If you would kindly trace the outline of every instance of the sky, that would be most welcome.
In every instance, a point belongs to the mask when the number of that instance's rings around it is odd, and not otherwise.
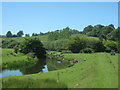
[[[105,25],[114,24],[116,28],[117,26],[118,28],[118,3],[116,2],[3,2],[2,5],[2,35],[5,35],[9,30],[14,34],[16,34],[19,30],[23,30],[24,34],[28,34],[44,32],[53,31],[62,29],[66,27],[70,27],[71,29],[75,29],[81,31],[87,26],[90,25],[94,25],[92,26],[99,24]]]

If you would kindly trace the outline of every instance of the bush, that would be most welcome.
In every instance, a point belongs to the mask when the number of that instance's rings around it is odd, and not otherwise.
[[[106,41],[105,40],[104,45],[106,48],[107,53],[108,52],[112,50],[113,50],[117,51],[118,49],[118,43],[114,41]]]
[[[3,40],[2,41],[2,48],[15,48],[13,47],[19,44],[17,41],[10,39],[7,40],[7,39]]]
[[[68,45],[68,49],[71,50],[72,53],[79,53],[80,51],[81,50],[85,48],[86,46],[86,40],[87,39],[77,36],[75,37],[71,40],[70,40]]]
[[[15,46],[14,47],[14,52],[17,53],[18,53],[19,49],[19,46],[17,45]]]
[[[101,52],[105,51],[105,47],[102,41],[98,40],[100,41],[98,41],[93,44],[93,48],[91,49],[94,49],[96,53],[97,52]]]
[[[84,53],[92,53],[94,50],[90,48],[86,48],[82,50]]]
[[[35,56],[35,53],[31,52],[27,54],[27,59],[30,60],[34,60]]]
[[[24,41],[21,43],[19,48],[21,53],[27,54],[31,52],[35,53],[35,55],[36,55],[38,59],[46,57],[46,53],[45,48],[44,48],[42,43],[41,42],[38,38],[28,37],[26,37]]]

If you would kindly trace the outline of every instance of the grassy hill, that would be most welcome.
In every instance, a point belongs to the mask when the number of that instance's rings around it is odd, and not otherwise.
[[[3,38],[3,40],[12,40],[10,39],[17,41],[18,42],[22,42],[24,39],[24,37],[14,37],[10,38]],[[38,38],[42,41],[48,41],[48,35],[44,35],[40,36],[34,36],[32,37],[37,37]]]
[[[64,69],[58,70],[45,73],[32,74],[28,75],[21,76],[5,77],[3,79],[3,88],[9,87],[13,87],[25,88],[23,87],[30,88],[38,88],[36,87],[44,88],[57,87],[66,88],[66,86],[69,88],[117,88],[118,86],[118,54],[114,56],[112,56],[108,53],[101,53],[85,54],[81,53],[77,54],[68,53],[70,54],[64,54],[64,58],[72,60],[70,59],[78,58],[76,59],[80,62],[78,64],[77,62],[74,66]],[[63,83],[59,85],[61,86],[58,86],[59,82],[60,83]],[[23,82],[25,82],[24,84],[23,86]],[[50,81],[53,80],[53,82]],[[54,85],[51,85],[52,84]]]

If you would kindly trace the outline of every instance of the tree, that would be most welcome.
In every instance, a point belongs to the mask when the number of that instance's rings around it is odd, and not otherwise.
[[[8,31],[6,35],[6,37],[12,37],[12,35],[11,31]]]
[[[17,34],[18,37],[22,37],[24,35],[23,31],[19,31]]]
[[[44,33],[40,32],[39,36],[40,35],[44,35]]]
[[[112,24],[108,25],[113,29],[115,29],[114,25]]]
[[[25,34],[25,37],[30,37],[30,35],[29,34]]]
[[[85,34],[92,31],[93,27],[92,25],[88,25],[88,26],[84,28],[83,33]]]
[[[105,28],[104,26],[101,34],[105,35],[105,36],[110,33],[114,30],[113,27],[109,26],[105,26]]]
[[[95,24],[94,28],[102,29],[104,26],[100,24],[96,25]]]
[[[30,38],[26,37],[24,41],[23,40],[23,44],[22,42],[19,47],[20,47],[20,52],[26,54],[31,53],[32,52],[36,54],[34,55],[36,55],[38,59],[46,57],[46,53],[45,48],[44,48],[42,43],[41,42],[38,38],[28,37]]]
[[[32,36],[38,36],[38,34],[36,33],[32,33]]]
[[[104,44],[105,48],[106,46],[106,51],[108,51],[108,52],[112,50],[113,50],[117,51],[118,49],[118,43],[114,41],[105,41]]]
[[[11,36],[13,37],[17,37],[17,35],[15,34],[13,35]]]
[[[75,36],[72,40],[69,41],[68,48],[70,50],[74,53],[79,53],[80,51],[81,50],[85,48],[86,46],[86,40],[83,39],[85,38],[80,38],[79,36]]]
[[[102,41],[98,40],[100,41],[96,41],[93,45],[92,49],[96,50],[94,51],[97,52],[101,52],[105,51],[105,47]]]

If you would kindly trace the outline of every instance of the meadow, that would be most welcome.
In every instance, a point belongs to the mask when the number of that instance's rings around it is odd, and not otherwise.
[[[27,57],[28,56],[21,53],[17,53],[17,55],[14,51],[14,49],[3,49],[1,50],[2,52],[2,56],[1,54],[2,58],[2,61],[0,62],[0,66],[2,66],[2,69],[7,69],[8,68],[10,69],[15,68],[13,69],[18,68],[19,68],[23,66],[26,66],[36,63],[36,59],[32,60],[28,60]]]
[[[4,77],[3,78],[3,88],[52,88],[50,87],[55,88],[117,88],[118,86],[118,54],[112,56],[110,53],[93,53],[89,54],[81,53],[74,53],[76,54],[70,53],[64,53],[64,60],[68,60],[72,61],[76,58],[79,62],[74,64],[72,67],[70,67],[58,70],[48,72],[44,73],[31,74],[27,75],[20,76]],[[25,82],[25,83],[23,86],[23,82]]]

